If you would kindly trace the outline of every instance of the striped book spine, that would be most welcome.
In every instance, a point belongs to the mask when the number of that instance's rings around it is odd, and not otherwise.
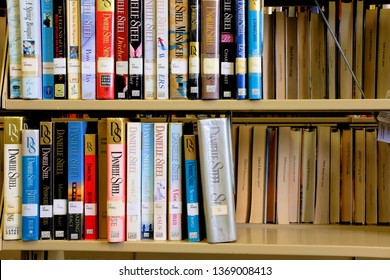
[[[200,99],[201,86],[200,83],[200,35],[201,37],[200,22],[201,17],[200,14],[200,0],[190,0],[189,23],[189,65],[188,69],[189,73],[189,88],[187,94],[188,99]]]
[[[236,66],[236,72],[237,86],[236,99],[242,100],[242,99],[248,99],[247,86],[247,33],[246,29],[247,23],[247,5],[246,1],[242,0],[237,0],[236,3]]]
[[[169,99],[169,9],[169,1],[163,0],[156,0],[156,40],[157,60],[156,58],[157,67],[156,71],[157,77],[157,99]]]
[[[53,24],[53,4],[52,0],[42,0],[41,3],[41,18],[42,22],[41,26],[42,30],[42,67],[43,99],[54,99],[54,46],[52,43],[54,39]]]
[[[81,99],[81,34],[80,11],[81,7],[80,4],[80,0],[68,0],[67,5],[67,29],[68,53],[67,60],[68,82],[68,99]]]
[[[67,65],[66,61],[67,55],[67,45],[66,6],[66,0],[53,1],[54,27],[54,91],[54,99],[67,99],[68,94],[67,91]]]
[[[116,0],[115,19],[115,50],[116,48],[115,55],[115,99],[128,99],[129,66],[128,68],[129,59],[129,42],[128,37],[129,23],[129,13],[128,0]]]
[[[145,0],[144,3],[144,99],[156,99],[156,91],[157,87],[156,82],[156,58],[157,52],[156,45],[157,47],[156,38],[156,30],[155,26],[156,24],[155,19],[156,9],[154,0]]]

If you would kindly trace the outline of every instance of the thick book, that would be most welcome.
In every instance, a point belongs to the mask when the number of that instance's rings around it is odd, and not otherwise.
[[[389,203],[390,199],[390,167],[387,163],[390,155],[390,144],[378,140],[378,172],[377,178],[382,178],[378,180],[378,194],[377,192],[378,200],[378,224],[390,224],[390,207]]]
[[[170,5],[169,1],[161,0],[156,0],[156,9],[155,13],[156,27],[156,72],[157,94],[156,98],[159,99],[164,99],[164,100],[169,98],[170,90],[169,86],[170,82],[169,79],[170,75],[169,66],[170,45],[171,41],[169,32],[170,32],[169,20],[170,16],[169,13]],[[178,6],[182,3],[176,3]]]
[[[46,0],[41,2],[41,16],[42,24],[41,22],[42,42],[42,77],[43,99],[54,99],[54,47],[52,43],[54,39],[53,22],[53,0]]]
[[[290,223],[300,223],[300,214],[301,182],[301,175],[302,137],[302,128],[298,127],[292,127],[290,133],[290,152],[289,180],[289,195],[288,199],[289,209],[289,219]]]
[[[54,42],[53,40],[54,48],[54,99],[67,99],[68,95],[67,84],[67,61],[66,63],[67,55],[67,35],[66,12],[66,0],[62,0],[58,1],[53,1],[53,12],[54,18],[53,22],[54,34]]]
[[[200,99],[201,92],[200,75],[201,71],[200,70],[200,40],[201,34],[200,25],[201,13],[200,15],[201,0],[190,0],[189,4],[190,8],[189,17],[189,53],[188,70],[189,74],[188,87],[187,97],[192,100],[196,99]]]
[[[156,99],[157,82],[156,69],[157,42],[156,39],[156,21],[155,16],[156,12],[155,1],[153,0],[147,0],[143,2],[144,8],[144,72],[144,99]]]
[[[125,213],[126,205],[126,125],[127,119],[123,118],[108,118],[107,121],[107,238],[108,242],[122,242],[126,240],[126,211]]]
[[[200,51],[201,55],[201,86],[202,84],[201,95],[201,99],[219,99],[220,97],[219,81],[220,77],[220,57],[219,53],[220,47],[220,0],[201,0],[201,42],[202,42]]]
[[[207,118],[198,120],[199,146],[199,153],[201,156],[200,167],[202,183],[202,189],[204,205],[207,243],[212,243],[233,242],[237,240],[237,232],[235,220],[234,183],[231,136],[230,121],[226,118]]]
[[[278,127],[268,127],[267,129],[266,150],[266,181],[265,198],[265,202],[264,223],[276,223],[276,194],[277,192],[276,187],[277,153],[277,143]]]
[[[3,225],[2,223],[3,233],[3,240],[14,240],[21,239],[22,235],[22,157],[22,131],[24,123],[23,117],[12,117],[8,116],[4,118],[4,183],[3,188],[4,196]]]
[[[354,36],[353,27],[353,4],[352,0],[341,0],[339,7],[339,20],[338,24],[339,28],[339,42],[342,49],[349,64],[353,66],[353,40]],[[353,99],[352,87],[353,85],[352,76],[346,63],[342,57],[339,57],[338,63],[339,71],[339,75],[338,77],[340,97],[338,98],[345,99]]]
[[[115,99],[128,99],[129,74],[129,68],[128,66],[129,60],[129,0],[116,0],[115,17],[115,83]]]
[[[40,234],[40,239],[53,239],[53,208],[54,174],[53,137],[54,137],[53,130],[53,123],[49,121],[40,121],[40,146],[39,144],[40,151],[40,201],[39,203],[40,207],[39,211],[40,217],[40,222],[39,226]]]
[[[341,174],[340,197],[340,223],[351,223],[353,214],[353,162],[352,164],[353,156],[353,131],[351,127],[347,127],[342,129],[341,134]]]
[[[107,239],[107,119],[103,118],[98,121],[97,145],[98,175],[98,227],[99,225],[98,234],[98,239]]]
[[[248,54],[247,56],[248,48],[248,37],[247,28],[248,20],[247,16],[248,14],[247,1],[241,0],[237,0],[235,10],[236,8],[236,28],[235,32],[236,52],[235,68],[236,80],[236,99],[248,99],[248,80],[247,82],[248,74]]]
[[[67,3],[67,44],[68,51],[67,62],[68,84],[68,99],[81,99],[81,38],[80,7],[80,0],[68,0]]]
[[[39,164],[39,158],[40,154],[39,145],[39,129],[23,129],[22,132],[22,240],[26,241],[39,240],[39,183],[40,179]]]
[[[330,212],[329,219],[331,224],[336,224],[340,222],[340,191],[341,185],[340,187],[341,165],[341,132],[339,128],[335,127],[331,129],[330,144],[330,160],[331,164],[330,173]]]
[[[387,47],[389,43],[390,38],[388,37],[388,33],[390,29],[390,7],[383,7],[379,9],[377,38],[378,42],[377,49],[377,58],[376,81],[376,99],[383,99],[387,97],[389,87],[388,84],[388,78],[390,74],[390,66],[389,51]]]
[[[180,1],[170,0],[169,3],[169,61],[170,66],[169,69],[169,99],[187,99],[189,73],[188,69],[189,47],[189,1]]]
[[[376,136],[378,131],[374,128],[367,128],[365,137],[366,143],[366,159],[365,163],[366,167],[366,210],[365,208],[366,216],[366,224],[370,225],[374,225],[378,223],[378,178],[378,160],[378,153]]]
[[[115,95],[114,93],[115,89],[114,87],[115,73],[115,41],[114,37],[115,27],[115,0],[111,1],[98,1],[96,7],[96,72],[97,76],[96,97],[98,99],[114,99]]]
[[[365,163],[365,128],[356,127],[353,131],[354,135],[353,168],[353,177],[354,181],[353,190],[354,195],[353,200],[354,209],[353,214],[353,223],[358,224],[365,224],[365,183],[366,179],[365,172],[366,168]]]
[[[144,39],[143,35],[144,29],[144,17],[143,13],[144,9],[142,0],[131,0],[129,7],[129,90],[129,99],[143,99],[144,80],[143,73],[144,68],[143,63],[143,47],[144,47],[143,43]]]

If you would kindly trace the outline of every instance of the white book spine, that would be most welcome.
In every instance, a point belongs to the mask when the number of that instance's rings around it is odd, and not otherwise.
[[[289,219],[290,223],[298,223],[300,220],[300,201],[301,169],[301,161],[302,139],[302,128],[292,128],[290,134],[291,132],[290,150],[289,183]]]
[[[69,91],[68,99],[81,99],[81,60],[80,62],[81,54],[81,26],[80,19],[81,11],[80,0],[68,0],[67,5],[67,25],[68,55],[67,59],[68,75],[68,93]]]
[[[330,223],[334,224],[340,222],[340,183],[341,161],[341,152],[340,148],[341,142],[341,136],[339,128],[333,128],[331,131],[331,140],[330,160],[331,164],[330,177]]]
[[[154,0],[146,0],[144,3],[144,19],[145,23],[144,36],[144,83],[145,83],[144,88],[145,88],[144,99],[156,99],[156,52],[157,54],[156,46],[157,46],[156,42],[155,13],[156,9]]]
[[[169,1],[163,0],[156,0],[156,33],[157,67],[157,99],[168,99],[169,97],[169,38],[169,24],[168,26],[169,12],[168,10],[169,6]]]

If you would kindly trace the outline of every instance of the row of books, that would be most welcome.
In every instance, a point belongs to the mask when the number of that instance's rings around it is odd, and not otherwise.
[[[182,122],[137,122],[122,118],[86,119],[55,119],[39,122],[39,127],[25,127],[33,124],[23,117],[4,117],[4,212],[3,216],[4,240],[66,239],[70,240],[91,239],[106,239],[110,242],[117,242],[146,239],[163,240],[181,240],[187,237],[190,242],[200,241],[206,232],[207,241],[212,243],[236,241],[233,168],[230,124],[226,118],[202,119],[197,122],[197,135],[191,130],[187,133]]]
[[[390,175],[388,162],[390,147],[388,143],[377,141],[377,127],[371,127],[320,125],[314,126],[264,125],[235,124],[233,128],[233,143],[236,154],[236,223],[275,223],[279,224],[302,223],[327,224],[390,224]]]

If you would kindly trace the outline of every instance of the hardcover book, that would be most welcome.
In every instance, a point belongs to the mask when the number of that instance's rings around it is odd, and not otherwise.
[[[155,16],[156,24],[156,52],[157,50],[156,62],[157,70],[156,68],[157,82],[157,99],[168,99],[170,91],[169,84],[169,68],[170,42],[169,9],[169,1],[163,0],[156,0],[156,12]],[[176,5],[180,5],[180,3],[176,3]]]
[[[354,195],[353,200],[354,209],[353,214],[353,223],[358,224],[365,224],[365,205],[366,207],[365,184],[366,179],[365,172],[366,168],[365,163],[365,157],[366,159],[365,150],[365,128],[356,127],[353,131],[354,135],[354,139],[353,164],[353,181],[354,179],[353,191]]]
[[[330,175],[330,215],[329,219],[331,224],[335,224],[340,222],[340,188],[341,160],[341,132],[339,128],[331,128],[330,149],[330,160],[331,164]]]
[[[97,147],[98,151],[98,185],[98,224],[99,228],[98,239],[107,239],[107,119],[99,119],[98,122]]]
[[[116,0],[115,19],[116,24],[115,25],[115,99],[128,99],[129,74],[129,68],[128,66],[129,60],[129,1],[128,0]]]
[[[377,26],[378,30],[377,55],[376,84],[376,98],[381,99],[386,98],[389,89],[388,84],[388,78],[390,74],[390,65],[389,52],[388,48],[385,47],[389,45],[389,38],[387,35],[390,29],[390,8],[387,6],[383,6],[379,9],[378,24]]]
[[[266,173],[266,178],[265,201],[265,212],[264,223],[276,223],[276,179],[277,157],[277,143],[278,127],[267,127],[267,144]]]
[[[341,175],[340,198],[340,205],[341,209],[340,214],[340,222],[348,224],[352,222],[353,210],[353,181],[352,170],[353,166],[352,162],[353,158],[353,137],[352,128],[348,127],[349,128],[343,128],[341,132]]]
[[[157,42],[156,41],[156,23],[155,19],[156,9],[154,0],[147,0],[143,2],[144,6],[144,70],[144,99],[156,99],[157,82],[156,69]]]
[[[297,62],[298,58],[297,53],[298,46],[297,35],[297,24],[296,7],[289,7],[287,16],[286,21],[286,49],[287,53],[286,70],[286,81],[287,79],[286,98],[289,99],[298,99],[298,73]]]
[[[200,38],[201,34],[200,25],[200,21],[201,17],[200,12],[201,0],[190,0],[189,4],[190,8],[189,15],[189,59],[188,63],[189,65],[188,69],[189,75],[189,82],[187,94],[188,99],[194,100],[195,99],[200,99],[201,90],[200,77]]]
[[[54,19],[53,23],[54,33],[54,99],[67,99],[68,95],[67,88],[67,61],[66,63],[67,55],[67,35],[66,12],[66,0],[61,0],[57,1],[53,1],[53,11]]]
[[[287,20],[286,11],[281,9],[274,11],[275,19],[275,54],[274,59],[275,69],[275,99],[286,99],[286,18]]]
[[[374,225],[378,223],[378,160],[378,154],[377,143],[376,139],[377,131],[375,128],[370,129],[366,128],[366,163],[365,161],[366,168],[366,210],[365,208],[366,216],[366,224],[370,225]]]
[[[42,67],[43,95],[43,99],[54,99],[54,47],[53,42],[54,38],[53,25],[53,0],[45,0],[41,2],[41,16],[42,24],[41,22],[42,42]]]
[[[288,198],[289,210],[289,219],[290,223],[300,223],[300,216],[301,208],[300,210],[301,186],[301,168],[302,134],[302,128],[296,127],[292,127],[290,133],[290,156],[289,179],[289,194]]]
[[[346,58],[350,65],[353,65],[353,42],[354,38],[353,25],[353,4],[352,0],[341,0],[339,8],[339,20],[338,24],[339,28],[339,37],[340,45],[344,53]],[[340,56],[339,63],[339,90],[341,99],[353,99],[352,87],[353,83],[352,76],[346,63]]]
[[[386,163],[390,155],[390,144],[384,142],[378,141],[378,172],[377,178],[383,178],[378,180],[378,194],[377,192],[378,198],[378,224],[390,224],[390,207],[389,203],[390,197],[390,166]]]

